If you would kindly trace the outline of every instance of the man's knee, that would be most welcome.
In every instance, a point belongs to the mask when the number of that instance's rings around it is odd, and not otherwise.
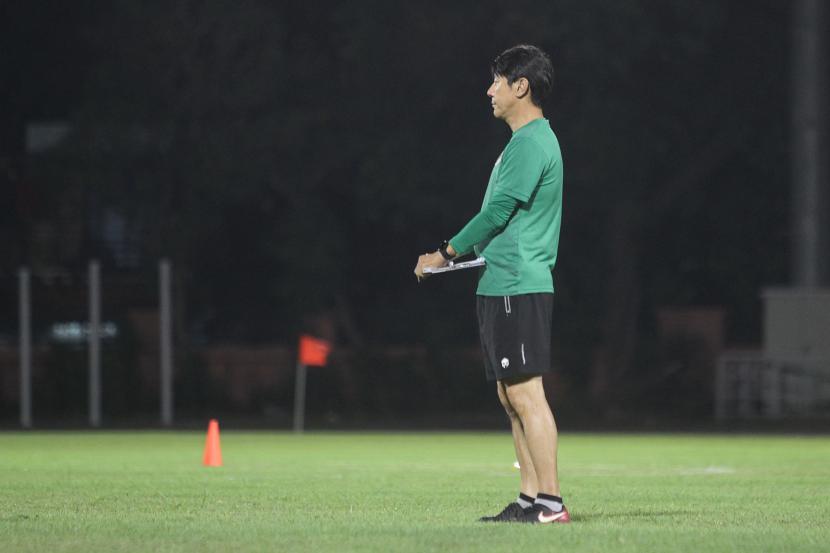
[[[538,382],[533,379],[525,379],[504,384],[504,390],[507,401],[520,417],[532,411],[539,402],[541,389]]]
[[[497,382],[497,391],[499,399],[509,418],[518,420],[519,416],[516,410],[512,405],[508,398],[505,385],[501,382]]]

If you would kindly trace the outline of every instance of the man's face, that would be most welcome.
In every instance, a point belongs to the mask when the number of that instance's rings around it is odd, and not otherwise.
[[[503,119],[511,112],[518,99],[517,99],[513,89],[518,84],[518,80],[511,86],[505,77],[499,75],[495,75],[492,83],[487,91],[487,95],[491,100],[491,105],[493,110],[493,114],[496,118]]]

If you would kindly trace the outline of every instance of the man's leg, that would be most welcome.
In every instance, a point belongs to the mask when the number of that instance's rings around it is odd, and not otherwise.
[[[510,421],[516,456],[520,466],[521,492],[530,497],[535,498],[539,489],[538,482],[533,462],[530,455],[527,442],[521,420],[517,412],[510,403],[507,397],[504,382],[498,381],[497,386],[498,397],[508,416]]]
[[[558,437],[554,418],[546,399],[541,376],[504,382],[504,390],[507,401],[518,416],[527,451],[535,473],[538,493],[561,497],[557,468],[557,459]],[[516,443],[517,456],[520,450],[519,442]],[[522,484],[524,485],[524,473],[522,473]],[[514,422],[514,442],[516,433]],[[520,458],[520,464],[524,464]]]

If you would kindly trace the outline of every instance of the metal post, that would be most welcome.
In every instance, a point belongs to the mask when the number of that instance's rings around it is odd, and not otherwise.
[[[824,196],[825,179],[822,155],[824,135],[823,102],[825,97],[824,58],[822,39],[822,28],[823,0],[798,0],[793,4],[792,93],[792,170],[793,202],[792,207],[793,249],[793,279],[796,286],[813,288],[825,284],[827,268],[823,260],[826,229],[822,228],[826,223]]]
[[[163,258],[159,264],[160,312],[160,387],[161,419],[162,425],[170,427],[173,423],[173,364],[172,325],[171,278],[171,264],[169,260]]]
[[[723,420],[727,417],[728,372],[734,362],[724,359],[720,359],[716,365],[715,392],[715,416],[716,420]]]
[[[89,322],[88,329],[89,373],[89,424],[95,428],[100,427],[101,423],[101,338],[100,334],[101,316],[100,264],[96,259],[89,263]]]
[[[737,413],[740,418],[747,419],[754,417],[753,401],[754,397],[754,379],[756,366],[754,362],[750,362],[739,365],[738,372],[737,409]]]
[[[31,387],[32,371],[31,362],[32,358],[31,345],[31,305],[30,282],[30,271],[26,268],[21,268],[19,272],[19,315],[20,327],[19,332],[20,364],[20,420],[22,428],[32,428],[32,410]]]
[[[302,433],[304,429],[305,396],[306,394],[306,380],[307,366],[298,362],[296,371],[295,386],[294,411],[294,432],[298,433]]]
[[[778,361],[772,361],[764,367],[764,371],[761,378],[762,386],[762,408],[763,412],[768,418],[775,419],[781,418],[782,412],[782,392],[781,365]]]

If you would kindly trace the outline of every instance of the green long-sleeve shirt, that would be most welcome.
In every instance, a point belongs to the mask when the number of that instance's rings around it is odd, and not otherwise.
[[[494,296],[546,292],[553,292],[552,271],[556,262],[561,223],[563,176],[562,159],[558,141],[547,120],[540,117],[515,131],[491,172],[481,211],[449,242],[460,256],[473,251],[488,261],[480,273],[477,294]]]

